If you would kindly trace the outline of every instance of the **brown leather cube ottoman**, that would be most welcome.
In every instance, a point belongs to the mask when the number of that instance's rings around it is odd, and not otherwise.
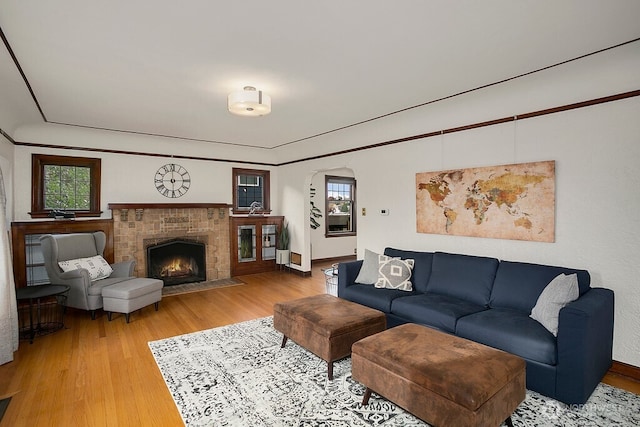
[[[385,330],[386,326],[386,317],[382,312],[326,294],[289,301],[274,304],[274,314],[273,318],[274,328],[284,335],[282,347],[286,344],[288,338],[326,361],[328,365],[328,379],[333,380],[333,362],[350,355],[352,344],[361,339]]]
[[[362,405],[367,405],[371,390],[395,403],[428,423],[437,426],[499,426],[503,421],[512,426],[510,416],[525,397],[525,361],[517,356],[480,344],[415,324],[405,324],[356,342],[352,349],[352,377],[367,387]]]

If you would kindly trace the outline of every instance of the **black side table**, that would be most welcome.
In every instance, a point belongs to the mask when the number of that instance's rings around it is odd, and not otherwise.
[[[20,323],[19,327],[21,338],[28,336],[32,344],[36,335],[44,335],[58,330],[64,327],[64,306],[70,287],[65,285],[50,285],[40,285],[17,288],[16,293],[20,314],[19,319]],[[23,318],[26,310],[25,304],[20,310],[20,302],[26,302],[28,299],[28,325],[26,325],[26,319]]]

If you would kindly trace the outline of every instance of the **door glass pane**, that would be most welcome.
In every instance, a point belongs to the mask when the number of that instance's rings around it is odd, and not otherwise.
[[[238,227],[238,262],[250,262],[256,260],[256,229],[255,225],[244,225]]]
[[[276,249],[276,233],[277,229],[276,225],[262,225],[262,260],[271,260],[275,259]]]

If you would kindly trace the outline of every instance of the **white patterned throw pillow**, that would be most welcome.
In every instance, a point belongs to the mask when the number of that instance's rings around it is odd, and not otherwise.
[[[90,277],[92,281],[103,279],[109,277],[113,270],[107,261],[101,255],[96,255],[96,256],[85,258],[74,259],[66,261],[61,261],[58,263],[61,269],[65,272],[83,268],[88,270]]]
[[[412,284],[411,280],[413,267],[415,262],[413,259],[407,259],[403,260],[399,258],[394,258],[383,255],[379,255],[379,259],[378,278],[375,284],[376,288],[396,289],[406,291],[412,291]]]

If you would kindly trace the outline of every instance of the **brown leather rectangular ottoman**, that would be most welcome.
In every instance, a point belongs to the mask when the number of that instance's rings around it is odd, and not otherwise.
[[[286,343],[288,338],[326,361],[328,365],[328,379],[333,380],[333,362],[350,355],[352,344],[361,339],[385,330],[386,326],[386,317],[382,312],[327,294],[323,294],[290,301],[275,303],[274,308],[274,314],[273,318],[274,328],[283,334],[282,348]]]
[[[367,387],[362,405],[367,405],[371,390],[395,403],[433,426],[499,426],[503,421],[512,426],[510,416],[525,397],[525,361],[519,357],[490,347],[415,324],[405,324],[356,342],[352,349],[352,377]]]

